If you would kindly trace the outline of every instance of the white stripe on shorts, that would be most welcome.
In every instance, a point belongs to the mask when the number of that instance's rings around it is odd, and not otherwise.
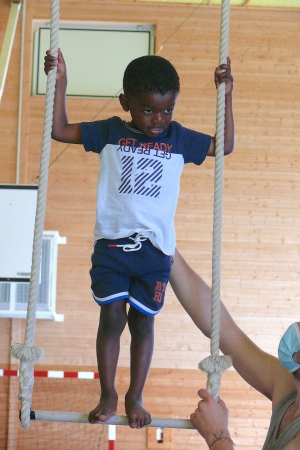
[[[135,299],[131,296],[129,298],[129,302],[134,305],[136,305],[137,309],[141,310],[141,311],[145,312],[146,315],[153,316],[159,313],[160,311],[161,310],[155,311],[154,311],[144,305]]]
[[[120,299],[128,299],[129,295],[128,291],[124,291],[126,292],[122,292],[115,294],[102,298],[97,297],[93,292],[93,297],[97,302],[101,303],[105,303],[115,299],[116,301]]]

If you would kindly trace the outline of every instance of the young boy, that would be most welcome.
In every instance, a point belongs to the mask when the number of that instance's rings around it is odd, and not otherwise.
[[[63,142],[84,145],[85,150],[98,153],[101,161],[97,189],[97,211],[94,235],[95,243],[92,257],[91,284],[94,299],[101,307],[100,319],[97,337],[97,358],[101,389],[100,402],[88,416],[91,423],[104,422],[116,413],[118,397],[115,388],[115,378],[120,346],[120,337],[127,322],[131,335],[130,385],[125,398],[125,408],[130,428],[141,428],[151,422],[151,415],[142,407],[142,394],[152,357],[154,341],[154,318],[163,306],[165,291],[170,276],[172,255],[175,251],[174,217],[179,190],[179,179],[184,164],[190,162],[200,165],[208,155],[214,157],[215,141],[213,137],[185,128],[172,119],[180,87],[178,74],[170,62],[159,56],[145,56],[132,61],[125,70],[123,81],[124,93],[118,97],[123,110],[130,113],[131,121],[126,122],[117,117],[95,122],[69,124],[65,104],[67,80],[65,63],[60,50],[57,58],[52,57],[48,51],[45,60],[45,73],[57,66],[57,74],[52,135],[53,139]],[[225,154],[231,153],[234,145],[234,124],[232,108],[233,80],[229,57],[226,63],[215,70],[215,83],[226,82],[225,139]]]

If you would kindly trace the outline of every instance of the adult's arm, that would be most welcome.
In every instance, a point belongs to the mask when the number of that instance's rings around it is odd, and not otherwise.
[[[237,371],[249,384],[268,398],[273,401],[273,407],[285,395],[295,389],[292,375],[287,372],[285,368],[281,365],[278,359],[261,350],[236,324],[223,303],[221,301],[220,328],[220,349],[226,355],[232,355],[233,359],[233,365]],[[170,282],[173,289],[176,295],[183,307],[192,319],[198,328],[208,337],[210,337],[211,323],[211,289],[204,281],[186,262],[180,253],[176,250],[174,257]]]

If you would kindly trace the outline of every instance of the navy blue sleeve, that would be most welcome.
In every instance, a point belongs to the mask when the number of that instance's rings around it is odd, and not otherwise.
[[[212,137],[209,135],[205,134],[183,127],[182,126],[182,131],[184,147],[184,155],[183,153],[185,163],[193,163],[197,165],[201,165],[205,159],[207,155],[211,143]]]
[[[100,120],[102,121],[88,122],[82,122],[81,125],[82,141],[85,151],[89,152],[90,151],[97,153],[100,153],[107,143],[108,139],[108,120]]]

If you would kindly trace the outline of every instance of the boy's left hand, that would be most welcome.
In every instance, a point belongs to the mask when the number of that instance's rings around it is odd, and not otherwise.
[[[218,67],[215,69],[214,78],[216,88],[220,83],[225,82],[226,86],[225,91],[225,95],[228,95],[232,93],[233,89],[233,81],[234,83],[233,77],[231,73],[231,61],[229,57],[227,57],[227,64],[223,64]]]

